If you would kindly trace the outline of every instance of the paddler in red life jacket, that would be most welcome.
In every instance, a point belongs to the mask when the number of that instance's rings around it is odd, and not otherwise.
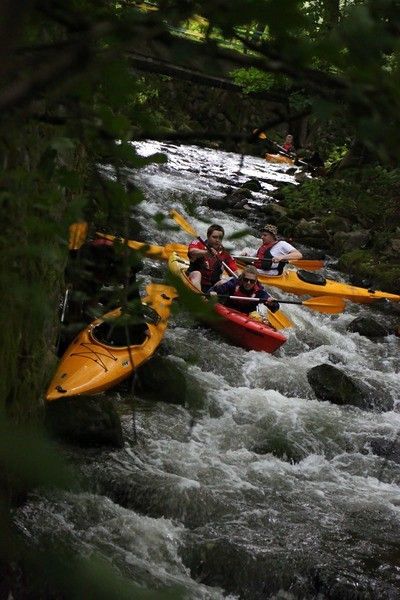
[[[253,263],[260,273],[270,276],[278,276],[282,274],[285,264],[289,260],[298,260],[302,258],[302,253],[289,243],[283,240],[278,240],[278,236],[277,227],[271,224],[266,224],[263,228],[261,234],[262,244],[254,255],[258,259]],[[251,252],[246,249],[241,253],[245,256],[252,256]]]
[[[221,279],[224,267],[222,263],[225,263],[231,271],[236,272],[238,268],[236,263],[227,251],[222,247],[222,241],[225,233],[223,227],[214,223],[207,229],[207,239],[204,243],[200,238],[189,243],[188,252],[190,263],[187,273],[193,285],[204,292],[206,292],[216,283]]]
[[[293,153],[295,152],[294,141],[293,135],[289,134],[288,134],[285,139],[284,144],[283,142],[282,148],[288,153]]]
[[[220,282],[214,285],[210,290],[210,295],[225,295],[243,298],[243,300],[233,299],[228,298],[224,304],[229,307],[249,315],[257,308],[257,302],[253,301],[246,301],[246,298],[258,298],[261,304],[266,304],[271,312],[276,312],[279,308],[279,304],[277,300],[267,292],[263,286],[258,282],[257,269],[251,265],[245,267],[241,275],[237,278],[233,277],[225,282]]]

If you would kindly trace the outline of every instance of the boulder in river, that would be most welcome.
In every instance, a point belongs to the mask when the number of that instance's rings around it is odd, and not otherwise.
[[[69,443],[87,447],[110,446],[119,448],[123,447],[123,440],[121,422],[112,400],[99,396],[81,396],[74,398],[65,398],[46,404],[45,422],[47,430],[53,436]]]
[[[260,182],[256,179],[250,179],[242,184],[240,188],[251,190],[249,191],[257,192],[261,191],[262,187]]]
[[[358,333],[362,336],[367,337],[371,339],[375,339],[384,337],[390,334],[389,328],[382,324],[372,317],[368,316],[359,316],[352,320],[347,327],[348,332],[349,331]]]
[[[224,197],[220,198],[207,198],[206,204],[211,208],[219,210],[228,209],[236,207],[241,204],[244,200],[251,199],[252,195],[251,191],[247,189],[238,189],[229,194]]]
[[[321,364],[310,369],[307,373],[308,380],[314,392],[318,399],[331,402],[338,405],[352,405],[365,410],[391,410],[392,406],[392,399],[382,394],[378,396],[377,390],[371,389],[363,383],[355,381],[342,370],[332,365],[326,364]]]
[[[195,409],[202,405],[204,392],[191,381],[189,385],[188,367],[184,362],[175,360],[168,356],[164,356],[156,355],[149,361],[140,367],[137,374],[136,388],[136,392],[143,395],[146,399],[182,405]]]

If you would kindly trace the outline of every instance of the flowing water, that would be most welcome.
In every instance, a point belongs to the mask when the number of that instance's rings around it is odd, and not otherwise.
[[[395,449],[400,425],[399,340],[392,335],[377,343],[345,329],[354,317],[372,309],[351,304],[343,315],[323,315],[295,305],[287,310],[296,327],[288,331],[288,342],[274,355],[246,351],[230,345],[213,332],[197,325],[185,314],[177,314],[167,332],[164,351],[166,364],[184,374],[186,385],[185,402],[176,403],[160,389],[158,401],[137,399],[136,424],[138,441],[135,445],[131,414],[123,416],[125,447],[121,450],[71,450],[71,458],[87,483],[84,491],[34,496],[16,515],[17,526],[38,545],[49,539],[67,541],[81,554],[99,551],[129,579],[151,589],[179,585],[188,599],[240,598],[252,599],[283,598],[400,598],[400,461],[375,454],[376,444]],[[169,156],[167,165],[152,165],[132,177],[145,191],[146,201],[138,210],[145,238],[155,243],[188,242],[186,233],[157,228],[153,216],[176,207],[203,235],[208,222],[218,222],[225,227],[228,236],[245,227],[244,222],[202,206],[203,198],[223,195],[227,180],[239,183],[256,176],[263,184],[263,194],[255,194],[256,202],[262,202],[273,187],[264,180],[293,181],[280,165],[269,165],[260,159],[194,147],[147,143],[140,144],[142,154],[162,150]],[[358,381],[363,380],[377,398],[391,399],[392,411],[368,412],[349,406],[341,407],[317,400],[307,380],[307,370],[321,363],[334,364]],[[155,268],[147,260],[142,282],[155,274],[161,276],[165,265]],[[257,246],[258,240],[249,235],[236,241],[236,247]],[[112,391],[109,395],[125,406],[130,392]],[[186,211],[195,206],[195,217]]]

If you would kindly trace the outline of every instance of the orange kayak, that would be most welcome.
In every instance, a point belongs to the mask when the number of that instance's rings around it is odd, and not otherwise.
[[[117,309],[96,320],[83,330],[70,345],[61,359],[55,374],[47,391],[46,400],[50,401],[85,394],[95,394],[106,390],[130,376],[136,368],[151,358],[163,338],[170,312],[171,303],[176,296],[176,291],[170,286],[159,284],[149,284],[146,289],[147,295],[142,301],[145,306],[146,330],[139,333],[131,333],[133,339],[126,340],[126,329],[130,326],[112,326],[112,320],[121,316],[121,310]]]
[[[279,154],[271,154],[267,153],[265,156],[265,160],[268,162],[284,164],[294,165],[294,160],[286,156]]]

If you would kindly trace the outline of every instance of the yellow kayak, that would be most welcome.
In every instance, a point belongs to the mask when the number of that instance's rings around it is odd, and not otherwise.
[[[321,275],[302,270],[285,270],[281,276],[270,277],[265,275],[259,274],[258,280],[264,285],[276,287],[284,291],[298,295],[319,296],[335,296],[347,299],[356,303],[370,303],[380,299],[386,299],[397,302],[400,301],[400,295],[390,293],[377,290],[370,290],[348,284],[327,279]],[[135,250],[141,250],[149,257],[167,260],[173,252],[182,258],[187,258],[187,246],[183,244],[175,243],[168,244],[164,246],[159,246],[128,240],[126,245]],[[117,239],[111,235],[104,235],[107,239],[114,240]],[[240,260],[236,261],[240,266]]]
[[[108,313],[85,328],[70,345],[61,359],[55,374],[47,391],[46,397],[47,401],[84,394],[94,394],[104,391],[130,376],[136,368],[152,357],[163,338],[170,312],[171,303],[176,296],[176,291],[170,286],[159,284],[151,284],[146,287],[147,296],[142,300],[145,306],[146,328],[144,332],[130,334],[137,339],[131,339],[132,345],[128,346],[126,336],[126,327],[118,326],[113,329],[109,320],[121,316],[121,310],[117,309]]]
[[[265,156],[265,160],[268,162],[284,164],[294,165],[294,160],[286,156],[279,154],[271,154],[267,153]]]
[[[285,270],[281,276],[270,276],[259,274],[258,279],[263,285],[276,287],[284,291],[298,295],[321,296],[334,296],[344,298],[356,303],[371,303],[380,299],[386,299],[397,302],[400,302],[400,295],[390,293],[377,290],[370,290],[348,284],[327,279],[321,275],[312,272],[300,270]]]

